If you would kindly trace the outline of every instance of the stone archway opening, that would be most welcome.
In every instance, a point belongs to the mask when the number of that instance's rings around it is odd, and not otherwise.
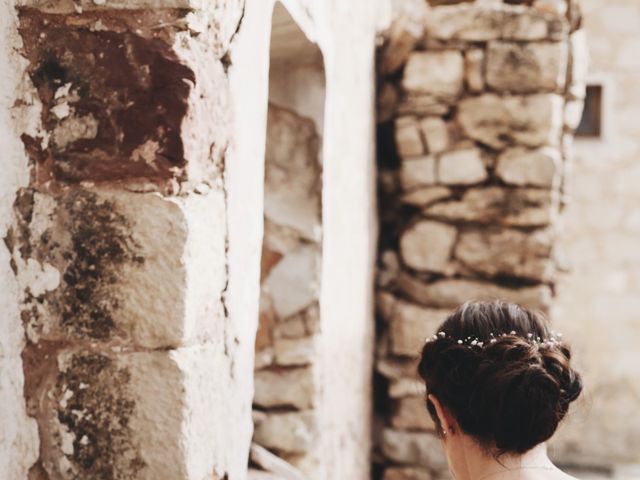
[[[280,474],[279,478],[315,478],[319,471],[320,459],[318,435],[319,376],[318,338],[320,334],[320,270],[322,250],[322,169],[321,150],[325,97],[325,75],[322,54],[317,46],[311,43],[282,4],[275,3],[270,52],[269,97],[265,164],[264,205],[264,235],[261,265],[260,319],[256,342],[255,385],[253,412],[255,429],[250,464],[251,478],[268,478],[269,473]]]

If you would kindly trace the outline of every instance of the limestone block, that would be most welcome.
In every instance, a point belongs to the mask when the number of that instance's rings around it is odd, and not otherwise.
[[[395,129],[395,140],[398,153],[403,157],[419,156],[424,153],[424,149],[419,129],[417,118],[410,116],[400,117],[396,120]]]
[[[418,381],[417,368],[417,361],[415,358],[403,357],[391,357],[379,356],[376,365],[376,370],[384,377],[392,381],[397,381],[407,379]]]
[[[533,287],[515,288],[509,288],[486,282],[470,280],[459,280],[447,279],[427,284],[419,281],[405,273],[399,277],[398,284],[402,292],[411,300],[431,308],[454,308],[471,299],[492,301],[497,299],[520,304],[528,308],[537,309],[544,311],[548,310],[552,297],[551,290],[546,284]]]
[[[568,86],[568,92],[573,98],[580,99],[584,99],[586,94],[586,89],[587,77],[589,70],[589,52],[586,33],[584,30],[579,30],[571,34],[570,41],[570,62]]]
[[[488,86],[497,91],[517,93],[529,93],[546,91],[551,92],[560,91],[564,88],[567,76],[568,54],[568,42],[552,42],[522,43],[495,41],[489,43],[487,51],[487,70],[486,79]]]
[[[480,183],[487,179],[488,175],[486,170],[480,149],[476,148],[467,148],[469,149],[457,150],[445,153],[440,156],[438,163],[438,179],[440,183],[452,185],[468,185]]]
[[[447,468],[447,463],[441,443],[440,439],[433,434],[429,433],[403,431],[391,429],[385,429],[382,434],[382,440],[381,449],[384,456],[388,459],[396,463],[427,467],[436,470],[443,470]]]
[[[304,238],[317,241],[320,239],[321,209],[321,167],[319,155],[320,140],[313,120],[298,115],[290,110],[270,104],[268,109],[267,136],[265,159],[265,199],[264,203],[265,217],[274,224],[292,229]]]
[[[485,224],[499,224],[511,226],[544,226],[550,223],[557,208],[557,198],[551,190],[527,189],[523,188],[513,189],[494,187],[473,188],[464,193],[460,200],[445,200],[426,207],[423,211],[426,216],[458,222],[473,222]]]
[[[529,150],[525,148],[516,147],[508,150],[501,154],[498,160],[496,168],[496,175],[506,183],[519,186],[533,186],[551,188],[559,184],[562,160],[561,155],[558,149],[549,147],[545,147],[533,150]]]
[[[384,472],[383,480],[433,480],[434,478],[431,474],[429,470],[424,470],[416,468],[410,467],[387,467]]]
[[[238,401],[238,391],[227,375],[211,376],[211,367],[228,368],[231,360],[222,350],[215,347],[181,349],[174,351],[115,353],[80,351],[55,352],[50,344],[43,343],[25,350],[26,395],[30,412],[38,421],[41,440],[41,465],[50,478],[69,479],[85,478],[198,479],[226,469],[224,449],[234,445],[222,432],[234,427],[238,438],[248,434],[250,425],[239,422],[239,416],[232,413]],[[211,401],[216,405],[215,413],[210,410]],[[206,453],[200,446],[204,444],[209,445]]]
[[[407,397],[417,397],[424,398],[426,391],[425,383],[420,379],[404,378],[398,378],[390,382],[388,393],[391,398],[395,399]]]
[[[449,129],[445,121],[440,117],[426,117],[420,121],[420,128],[426,142],[427,150],[430,154],[434,154],[441,153],[449,147],[450,141]]]
[[[251,445],[250,454],[250,459],[251,463],[263,469],[267,472],[271,472],[281,480],[304,480],[304,475],[297,469],[281,458],[259,445],[255,443]]]
[[[472,270],[491,276],[501,275],[545,282],[552,280],[554,273],[554,267],[551,256],[554,237],[550,230],[538,230],[531,232],[524,232],[516,230],[506,229],[494,231],[487,230],[462,232],[455,250],[455,257],[461,261]]]
[[[426,206],[434,202],[450,197],[452,193],[449,188],[442,186],[433,186],[431,187],[423,187],[404,194],[401,198],[402,202],[410,205],[419,206]]]
[[[466,4],[443,6],[431,9],[430,13],[426,18],[425,30],[427,36],[442,40],[461,40],[479,42],[502,39],[525,41],[540,40],[549,38],[557,39],[567,34],[568,30],[568,24],[566,18],[522,6],[506,5],[496,3],[480,4]]]
[[[539,11],[546,12],[560,16],[566,15],[568,12],[568,5],[567,0],[535,0],[533,3],[533,7]]]
[[[40,136],[23,136],[26,149],[36,169],[36,181],[41,184],[53,180],[59,182],[125,183],[133,189],[177,193],[205,182],[214,183],[221,179],[224,156],[230,139],[230,115],[228,79],[222,64],[210,50],[215,42],[201,42],[190,35],[156,27],[179,24],[185,11],[175,10],[122,12],[109,15],[99,12],[88,12],[74,23],[64,15],[43,15],[28,9],[21,17],[21,30],[29,74],[43,106]],[[240,0],[230,0],[219,4],[222,9]]]
[[[466,98],[459,103],[458,119],[464,132],[471,138],[496,149],[501,149],[512,143],[533,147],[540,146],[547,144],[558,145],[563,125],[563,98],[554,94],[542,94],[526,96],[508,96],[502,97],[492,94],[486,94],[481,96]]]
[[[15,206],[16,222],[7,240],[13,252],[12,264],[23,292],[22,315],[30,341],[116,341],[147,348],[166,348],[209,338],[218,338],[225,314],[221,299],[226,283],[226,237],[224,192],[212,189],[208,194],[169,198],[158,195],[98,190],[72,189],[49,195],[25,189],[21,192]]]
[[[400,399],[394,402],[394,410],[391,419],[391,424],[394,429],[402,430],[435,431],[436,427],[426,408],[426,401],[424,396],[413,396]]]
[[[319,247],[312,245],[308,245],[299,248],[287,254],[273,269],[263,283],[263,288],[272,298],[275,311],[279,318],[284,319],[303,310],[318,299],[319,293],[318,277],[319,273],[320,257]]]
[[[433,156],[423,156],[419,157],[412,157],[401,162],[400,179],[403,190],[409,191],[422,187],[436,184],[436,158]]]
[[[419,221],[404,232],[400,240],[400,250],[403,261],[409,267],[420,271],[445,272],[448,268],[453,247],[458,232],[455,227],[440,222],[426,221]]]
[[[402,85],[405,90],[412,93],[425,94],[430,95],[438,99],[449,100],[456,98],[462,92],[464,77],[464,61],[461,53],[453,50],[445,51],[415,52],[411,54],[405,67]]]
[[[314,337],[289,338],[276,337],[274,341],[274,351],[276,364],[282,366],[301,366],[311,364],[316,354],[315,341]]]
[[[483,91],[485,87],[485,53],[483,49],[475,48],[465,51],[465,79],[467,87],[470,91],[477,93]]]
[[[254,440],[261,445],[267,448],[276,450],[280,452],[295,453],[305,453],[312,446],[316,433],[316,423],[315,414],[310,411],[305,411],[301,412],[268,412],[263,419],[255,425]]]
[[[411,52],[415,50],[415,46],[422,35],[424,18],[428,11],[427,6],[425,2],[404,2],[394,5],[395,14],[388,31],[385,36],[386,40],[385,44],[380,53],[378,70],[384,75],[388,75],[392,74],[401,68],[406,62]]]
[[[414,357],[418,356],[424,344],[425,339],[436,333],[437,329],[446,319],[450,312],[447,310],[441,310],[429,309],[404,301],[398,300],[395,304],[390,324],[390,350],[393,354],[398,355]]]
[[[311,408],[314,404],[315,400],[315,387],[311,368],[291,368],[287,369],[267,370],[260,370],[255,372],[255,387],[254,404],[263,408],[290,407],[300,410]]]

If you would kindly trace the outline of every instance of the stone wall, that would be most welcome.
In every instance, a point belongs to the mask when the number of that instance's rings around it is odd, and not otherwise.
[[[502,298],[548,313],[558,275],[555,248],[572,132],[580,119],[585,77],[584,39],[580,27],[580,14],[574,2],[540,0],[523,2],[450,2],[412,3],[395,21],[379,54],[378,135],[379,190],[381,229],[378,279],[377,411],[379,430],[376,461],[385,480],[425,479],[446,477],[446,465],[433,424],[426,414],[422,390],[414,368],[425,337],[431,335],[450,310],[466,300]]]
[[[317,344],[320,333],[320,312],[319,308],[321,245],[321,164],[319,156],[320,141],[314,122],[287,109],[270,104],[268,118],[265,187],[265,233],[262,256],[262,285],[260,305],[260,321],[256,343],[256,359],[254,413],[255,429],[254,440],[305,472],[305,478],[314,478],[321,456],[318,451],[318,413],[319,389]]]

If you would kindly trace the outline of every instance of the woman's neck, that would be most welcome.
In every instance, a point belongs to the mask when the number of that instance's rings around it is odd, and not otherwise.
[[[522,455],[510,455],[506,454],[495,458],[482,450],[473,440],[464,441],[462,458],[465,464],[458,473],[457,480],[504,480],[512,478],[523,478],[523,471],[548,470],[555,468],[548,457],[546,444],[541,444]]]

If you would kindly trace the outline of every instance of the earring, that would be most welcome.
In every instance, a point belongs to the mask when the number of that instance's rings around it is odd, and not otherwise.
[[[442,433],[444,437],[445,436],[447,435],[447,431],[444,429],[442,429]]]

